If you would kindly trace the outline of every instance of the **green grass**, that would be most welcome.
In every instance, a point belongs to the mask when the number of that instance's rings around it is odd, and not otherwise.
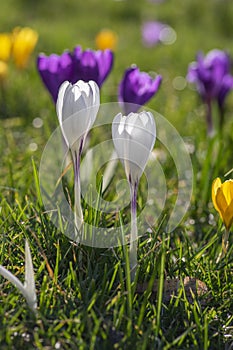
[[[24,251],[25,237],[29,241],[34,267],[39,308],[37,317],[31,314],[24,299],[12,285],[0,276],[0,349],[7,349],[141,349],[231,349],[233,342],[233,303],[232,298],[233,282],[232,235],[226,259],[215,263],[221,247],[222,226],[211,202],[211,182],[217,176],[222,176],[232,168],[233,126],[233,94],[229,95],[226,102],[226,122],[222,133],[211,140],[207,139],[203,107],[196,93],[187,86],[180,92],[173,87],[173,79],[177,76],[185,77],[188,65],[199,50],[206,52],[213,48],[227,49],[232,56],[233,5],[230,0],[166,1],[158,5],[142,0],[110,1],[44,0],[35,2],[31,0],[9,0],[2,3],[0,14],[1,31],[9,31],[17,25],[30,26],[39,32],[39,41],[26,71],[17,71],[11,62],[4,96],[0,95],[0,262],[19,278],[24,281]],[[158,94],[146,105],[168,118],[192,150],[191,157],[194,175],[194,189],[190,207],[184,219],[173,232],[166,234],[164,230],[177,188],[177,177],[173,162],[168,154],[163,159],[164,148],[158,141],[154,146],[161,156],[159,160],[166,175],[168,194],[165,207],[156,225],[139,239],[137,280],[139,284],[147,282],[147,287],[142,293],[138,292],[136,283],[130,283],[130,276],[127,246],[105,249],[93,248],[73,243],[62,232],[62,218],[58,228],[51,222],[41,200],[37,177],[42,153],[47,142],[58,124],[54,106],[37,73],[35,63],[37,54],[42,51],[48,54],[53,52],[60,53],[77,45],[94,48],[95,34],[105,26],[118,32],[119,42],[115,55],[114,67],[101,92],[101,102],[117,102],[117,87],[125,69],[134,62],[144,71],[154,71],[163,75],[163,82]],[[141,42],[140,29],[142,22],[148,19],[156,19],[169,23],[177,32],[177,41],[171,46],[160,45],[150,49],[144,48]],[[107,216],[83,202],[87,220],[118,227],[129,220],[129,206],[117,217],[112,213]],[[208,289],[207,296],[194,296],[191,304],[182,282],[187,275],[205,282]],[[162,288],[166,279],[178,278],[182,279],[176,296],[167,302],[162,297]],[[91,136],[91,147],[101,142],[103,132],[97,129]],[[140,207],[144,205],[146,184],[142,182],[139,197]],[[44,121],[40,129],[33,126],[33,120],[38,117]],[[116,195],[114,184],[106,194],[110,200]],[[157,297],[153,291],[154,280],[160,280]],[[119,166],[119,179],[124,177],[123,169]],[[217,110],[213,121],[218,124]],[[69,172],[67,176],[67,184],[72,177]],[[109,124],[114,116],[109,115]]]

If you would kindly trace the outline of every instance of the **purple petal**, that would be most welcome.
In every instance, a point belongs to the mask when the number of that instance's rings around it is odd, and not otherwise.
[[[60,85],[66,80],[70,81],[72,74],[73,68],[72,63],[72,59],[69,52],[64,52],[61,56],[54,54],[47,56],[43,54],[40,54],[37,59],[37,68],[43,82],[53,98],[54,102],[56,102]]]
[[[144,72],[140,72],[136,65],[127,69],[122,80],[119,85],[119,94],[118,99],[121,104],[123,104],[124,109],[127,114],[130,112],[136,112],[140,107],[140,106],[145,104],[157,92],[162,80],[162,76],[157,76],[154,80],[148,74]]]
[[[113,55],[112,51],[108,50],[109,49],[101,51],[102,50],[95,51],[88,49],[82,52],[80,45],[74,49],[73,55],[74,73],[72,78],[72,82],[74,83],[79,80],[83,80],[83,81],[87,82],[91,80],[95,81],[99,87],[103,84],[104,80],[106,79],[112,68],[113,62]]]

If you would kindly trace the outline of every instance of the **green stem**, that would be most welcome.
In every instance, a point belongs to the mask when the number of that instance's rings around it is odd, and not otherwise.
[[[222,244],[221,251],[218,257],[216,262],[218,263],[220,260],[226,256],[229,244],[228,240],[229,238],[229,230],[225,230],[225,231],[222,238]]]
[[[212,110],[211,101],[207,101],[207,111],[206,115],[207,129],[207,133],[210,138],[213,137],[214,133],[213,123],[212,114]]]
[[[83,213],[81,203],[81,193],[80,172],[80,164],[82,148],[83,143],[82,139],[78,148],[78,152],[75,150],[77,149],[71,150],[73,159],[74,171],[74,216],[75,232],[75,236],[78,240],[82,232],[83,221],[84,221],[83,217]]]
[[[130,262],[131,276],[131,280],[134,281],[136,272],[137,262],[137,240],[138,236],[137,221],[137,198],[138,184],[137,182],[133,184],[130,184],[131,200],[131,226],[130,245],[129,258]]]

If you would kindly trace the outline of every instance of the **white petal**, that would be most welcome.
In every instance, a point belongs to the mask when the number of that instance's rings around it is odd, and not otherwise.
[[[87,98],[89,98],[90,92],[90,88],[89,84],[81,80],[79,80],[74,86],[76,85],[82,93],[86,95]]]
[[[129,134],[130,136],[133,131],[138,122],[138,114],[136,113],[130,113],[126,118],[126,125],[125,127],[128,134]]]
[[[61,126],[62,123],[62,114],[64,99],[65,92],[67,89],[71,84],[67,81],[65,81],[60,87],[59,91],[56,105],[56,109],[58,117],[58,119]]]

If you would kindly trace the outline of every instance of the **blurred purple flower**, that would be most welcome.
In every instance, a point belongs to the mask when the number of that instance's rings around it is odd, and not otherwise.
[[[225,77],[229,75],[230,71],[230,59],[227,53],[223,51],[215,49],[211,51],[205,56],[200,52],[197,56],[197,62],[190,63],[188,70],[187,78],[189,82],[195,83],[198,91],[205,102],[209,100],[218,99],[220,93],[223,85]]]
[[[154,79],[148,74],[144,72],[140,72],[139,68],[135,66],[132,66],[125,71],[123,78],[119,85],[119,94],[118,98],[119,102],[123,105],[124,111],[127,115],[131,112],[135,112],[150,99],[153,97],[158,90],[162,80],[162,77],[159,75]]]
[[[113,65],[113,60],[114,56],[112,51],[108,49],[104,50],[98,50],[96,51],[88,49],[83,52],[81,46],[77,46],[74,50],[72,55],[73,59],[73,72],[72,83],[74,83],[78,80],[82,80],[86,82],[92,80],[96,82],[99,87],[101,87],[104,81],[107,77],[111,70]]]
[[[230,73],[231,63],[229,55],[225,52],[217,49],[212,49],[205,57],[202,52],[197,55],[197,61],[190,64],[188,69],[187,80],[190,82],[195,84],[200,95],[202,99],[207,106],[207,117],[208,133],[211,134],[213,133],[212,116],[211,105],[213,101],[217,101],[219,107],[220,113],[220,121],[221,125],[223,124],[224,112],[224,105],[225,99],[227,95],[233,87],[233,77]]]
[[[161,40],[161,32],[166,26],[166,25],[160,22],[156,21],[147,21],[149,22],[144,22],[142,26],[142,39],[145,46],[150,47],[151,47],[158,44]]]
[[[49,57],[44,54],[39,54],[37,61],[37,68],[43,82],[50,93],[52,97],[54,102],[56,103],[59,89],[60,85],[66,80],[70,81],[72,77],[73,68],[73,64],[71,55],[69,52],[65,52],[59,56],[59,55],[55,54],[51,54]]]

